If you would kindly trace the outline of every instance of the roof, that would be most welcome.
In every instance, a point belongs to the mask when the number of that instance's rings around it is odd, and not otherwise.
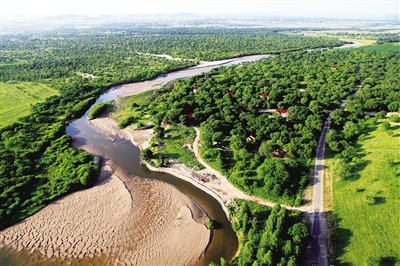
[[[192,119],[193,118],[193,114],[191,113],[190,113],[187,115],[189,119]]]
[[[228,94],[232,97],[234,97],[234,93],[232,92],[228,92],[225,94]]]
[[[258,95],[261,97],[267,97],[270,95],[266,93],[262,93]]]
[[[256,140],[256,139],[251,133],[246,139],[247,141],[251,141],[255,142]]]
[[[282,114],[287,114],[288,111],[286,110],[280,109],[276,109],[276,112]]]

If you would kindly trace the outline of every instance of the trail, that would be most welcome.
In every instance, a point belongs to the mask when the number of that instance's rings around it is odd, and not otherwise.
[[[237,198],[242,199],[253,202],[270,207],[275,207],[276,203],[245,194],[245,193],[232,185],[227,179],[227,178],[217,171],[209,166],[201,157],[199,154],[198,148],[200,136],[200,131],[198,128],[194,128],[196,132],[196,136],[193,145],[193,150],[195,155],[197,159],[206,169],[208,173],[214,176],[214,180],[216,179],[219,184],[220,188],[227,196],[231,200]],[[296,207],[281,205],[289,210],[295,210],[305,212],[311,211],[311,206],[303,207]]]

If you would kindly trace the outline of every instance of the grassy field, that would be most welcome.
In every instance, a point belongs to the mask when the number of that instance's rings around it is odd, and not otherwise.
[[[335,236],[333,240],[334,247],[335,265],[400,265],[400,208],[399,192],[400,160],[399,156],[400,138],[400,124],[392,123],[390,131],[385,131],[376,125],[372,126],[368,136],[357,142],[358,154],[361,161],[361,166],[356,173],[346,180],[338,181],[331,166],[335,159],[333,155],[327,159],[328,164],[327,175],[332,177],[333,183],[334,210],[336,223]],[[332,207],[332,203],[328,201],[328,207]]]
[[[140,122],[145,123],[150,122],[146,118],[145,112],[147,108],[151,101],[151,97],[155,90],[150,91],[146,91],[142,93],[135,95],[123,98],[119,102],[123,107],[119,106],[117,111],[112,114],[113,117],[119,120],[122,120],[130,116],[134,116],[136,118],[140,119]]]
[[[400,43],[384,43],[386,44],[376,45],[371,45],[360,47],[348,48],[351,49],[357,50],[362,49],[367,52],[376,51],[377,53],[381,52],[390,51],[388,50],[396,51],[400,52]]]
[[[13,60],[15,61],[0,62],[0,67],[4,66],[13,65],[19,65],[28,63],[28,61],[24,60]]]
[[[160,154],[162,158],[170,158],[174,159],[195,170],[200,170],[204,168],[197,160],[194,154],[191,150],[195,137],[195,130],[190,127],[174,126],[170,126],[165,132],[163,139],[158,139],[155,137],[150,141],[152,148],[153,152]],[[162,145],[155,145],[156,142],[162,143]]]
[[[47,86],[43,84],[34,83],[28,82],[18,82],[14,82],[0,83],[0,127],[2,127],[13,123],[20,117],[24,116],[29,115],[30,111],[30,106],[38,102],[44,101],[47,97],[58,94],[58,91]]]

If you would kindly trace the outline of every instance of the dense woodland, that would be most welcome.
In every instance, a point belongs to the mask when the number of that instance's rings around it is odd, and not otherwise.
[[[239,238],[240,254],[229,265],[240,265],[238,266],[251,265],[266,265],[270,266],[281,265],[301,265],[303,256],[310,237],[308,228],[302,221],[302,214],[299,212],[290,212],[277,204],[272,210],[267,207],[240,200],[230,203],[230,212],[232,216],[232,226]],[[223,259],[221,259],[221,265],[228,265]]]
[[[197,60],[169,60],[161,57],[139,54],[140,53],[166,53],[177,57],[201,60],[218,59],[242,54],[263,53],[300,49],[307,47],[335,46],[343,43],[334,39],[329,39],[289,36],[265,29],[229,29],[217,28],[209,29],[171,28],[138,27],[126,24],[84,28],[61,28],[51,31],[6,35],[2,36],[0,60],[0,82],[8,83],[19,82],[36,82],[57,89],[60,94],[49,98],[44,102],[31,106],[31,115],[20,119],[13,124],[0,128],[0,228],[3,228],[35,212],[51,200],[66,193],[89,185],[93,183],[96,166],[93,162],[93,157],[71,148],[69,139],[65,134],[65,122],[83,115],[99,95],[113,84],[121,82],[132,82],[148,79],[172,70],[194,65]]]
[[[363,125],[368,119],[364,111],[395,111],[399,109],[400,92],[398,87],[399,53],[394,52],[380,53],[367,53],[360,51],[336,50],[334,51],[308,51],[282,54],[278,57],[269,58],[257,62],[218,68],[207,73],[171,83],[157,92],[155,99],[144,114],[151,114],[155,123],[178,124],[201,127],[202,155],[212,165],[226,175],[231,182],[244,191],[277,202],[293,205],[301,204],[303,189],[307,183],[308,168],[313,157],[324,121],[332,109],[332,128],[328,136],[329,147],[336,151],[341,151],[347,148],[353,140],[362,133]],[[347,100],[346,109],[337,109],[342,100]],[[357,87],[362,82],[363,89],[353,97]]]

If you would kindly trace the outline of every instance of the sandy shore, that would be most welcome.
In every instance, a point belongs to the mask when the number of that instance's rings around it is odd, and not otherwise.
[[[210,240],[210,231],[205,228],[206,214],[195,202],[172,186],[160,181],[131,176],[116,168],[108,159],[103,164],[101,175],[96,185],[92,188],[74,193],[53,202],[34,215],[0,232],[0,247],[9,250],[24,251],[25,255],[17,260],[20,265],[35,265],[40,261],[42,266],[56,263],[66,265],[70,263],[74,264],[78,261],[80,265],[188,265],[196,263],[205,250]],[[93,121],[93,125],[104,133],[117,138],[126,139],[130,137],[126,131],[122,131],[115,127],[116,123],[107,117]],[[135,136],[135,144],[143,146],[148,138],[150,131],[140,131],[140,136]],[[85,150],[93,152],[90,147],[82,146]],[[18,253],[14,252],[14,256],[18,257]]]

